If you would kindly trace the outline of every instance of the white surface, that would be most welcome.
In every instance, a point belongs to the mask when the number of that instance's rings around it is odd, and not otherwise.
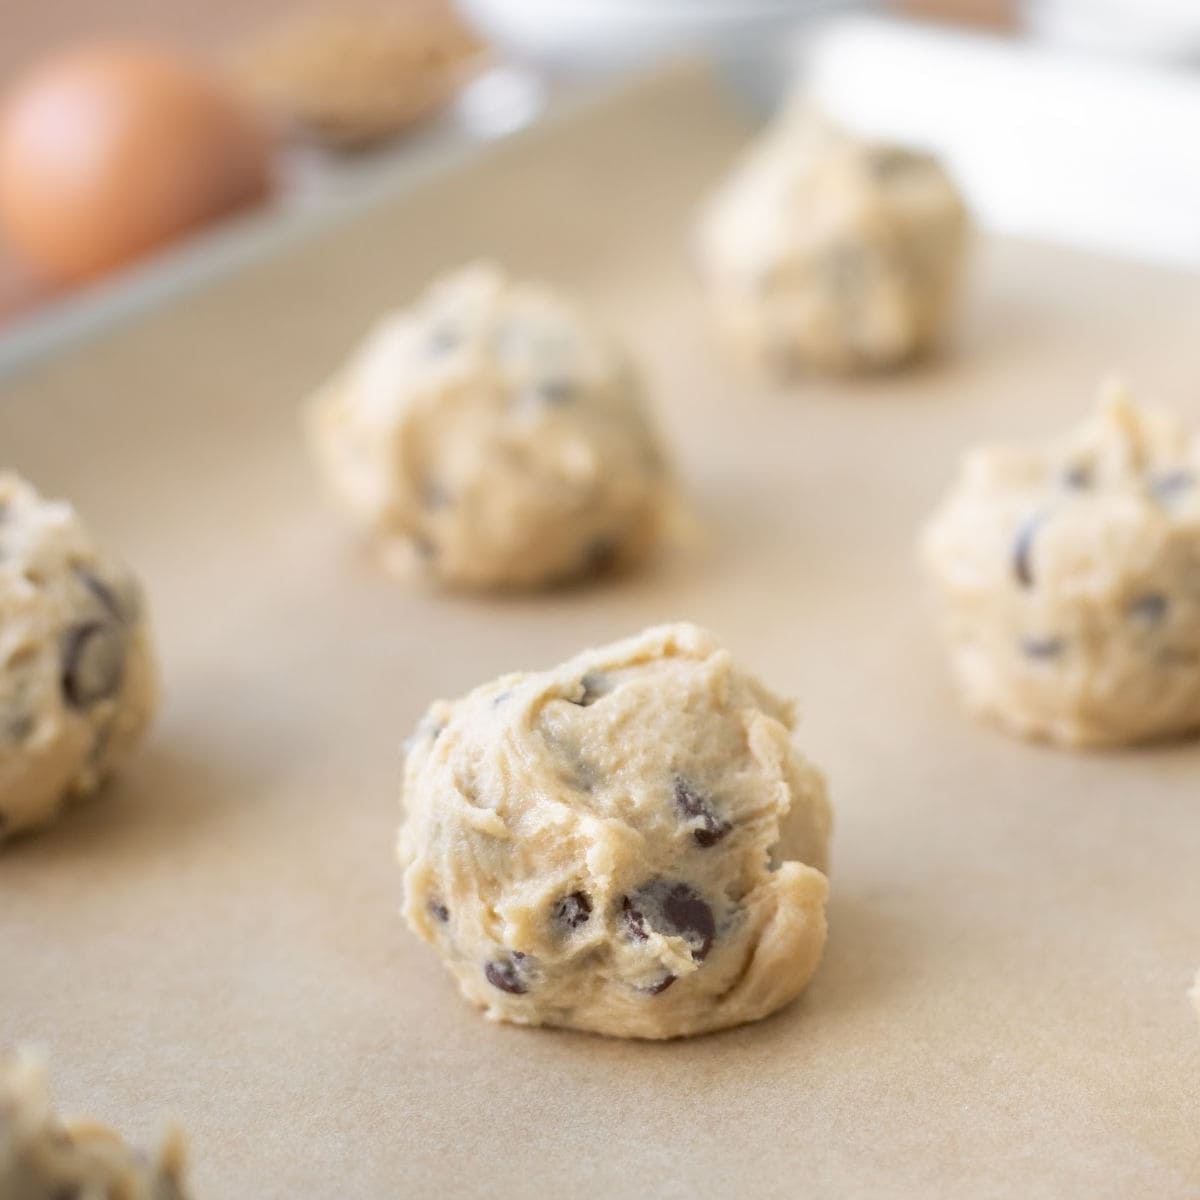
[[[686,49],[728,50],[762,45],[764,39],[787,32],[803,17],[853,5],[861,6],[863,0],[458,0],[464,11],[493,42],[520,56],[575,70],[604,69]]]
[[[948,32],[863,17],[834,22],[806,40],[801,49],[809,94],[838,119],[867,132],[920,144],[942,155],[964,187],[979,219],[995,230],[1177,265],[1200,265],[1200,75],[1040,48],[997,38]]]
[[[1118,55],[1151,57],[1166,60],[1190,60],[1200,54],[1200,4],[1195,0],[1026,0],[1026,24],[1034,34],[1046,40]]]

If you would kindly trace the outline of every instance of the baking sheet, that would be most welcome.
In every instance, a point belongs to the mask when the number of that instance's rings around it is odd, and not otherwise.
[[[1053,429],[1081,415],[1100,371],[1119,365],[1146,395],[1200,416],[1197,278],[1006,241],[982,244],[964,326],[946,357],[893,379],[776,389],[740,378],[708,339],[686,251],[686,220],[746,130],[703,74],[685,69],[642,84],[586,114],[486,152],[474,165],[8,384],[0,401],[1,454],[52,494],[66,493],[145,576],[160,634],[169,700],[148,746],[116,784],[54,828],[0,853],[0,1041],[43,1045],[63,1104],[148,1140],[170,1115],[189,1130],[198,1197],[304,1197],[1151,1196],[1200,1196],[1200,1030],[1183,996],[1200,951],[1200,746],[1083,757],[1014,742],[962,717],[947,686],[912,562],[912,535],[970,439]],[[830,775],[837,816],[828,955],[807,996],[773,1020],[689,1042],[645,1044],[487,1024],[461,1000],[430,952],[402,928],[393,846],[401,740],[432,696],[452,696],[504,670],[550,665],[581,647],[675,617],[707,624],[774,687],[802,698],[801,745]],[[384,579],[316,492],[296,428],[296,406],[382,308],[410,297],[432,272],[482,253],[577,288],[645,359],[667,433],[709,536],[636,578],[548,595],[489,600],[436,594]]]

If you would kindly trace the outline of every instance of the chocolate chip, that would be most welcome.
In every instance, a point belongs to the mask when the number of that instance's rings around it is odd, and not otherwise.
[[[1090,464],[1079,463],[1069,467],[1062,473],[1062,482],[1064,487],[1077,491],[1090,489],[1093,482],[1093,473]]]
[[[453,327],[446,325],[436,326],[428,333],[425,344],[426,352],[432,357],[440,357],[450,352],[459,344],[459,334]]]
[[[76,564],[75,569],[76,576],[82,584],[99,602],[114,619],[119,620],[125,619],[125,615],[120,601],[115,592],[108,584],[87,568]]]
[[[646,941],[648,936],[644,915],[634,907],[628,896],[622,899],[622,911],[623,921],[627,935],[634,941]]]
[[[592,902],[589,896],[581,891],[576,891],[557,900],[552,908],[552,919],[558,925],[564,928],[573,930],[587,923],[592,911]]]
[[[697,844],[703,848],[708,848],[714,845],[727,835],[732,827],[729,822],[719,817],[709,801],[698,793],[683,780],[676,776],[674,783],[674,799],[677,807],[684,817],[690,820],[699,820],[702,824],[693,830],[693,837]]]
[[[611,568],[617,558],[617,546],[611,539],[600,537],[592,540],[586,545],[583,555],[583,569],[586,574],[596,574],[606,571]]]
[[[673,974],[667,973],[657,984],[637,989],[647,995],[658,995],[665,991],[676,981],[677,977]]]
[[[416,554],[422,561],[431,561],[436,555],[436,546],[429,538],[421,534],[412,534],[411,543]]]
[[[924,161],[921,156],[904,148],[884,145],[869,147],[866,160],[871,173],[878,179],[888,179],[909,172]]]
[[[1130,604],[1127,611],[1130,618],[1149,624],[1158,624],[1165,616],[1168,609],[1168,600],[1164,595],[1157,593],[1148,593],[1139,597]]]
[[[484,971],[487,981],[495,987],[510,994],[519,995],[526,993],[528,985],[521,972],[520,963],[526,957],[522,954],[516,953],[511,958],[494,960],[485,963]]]
[[[571,380],[561,377],[545,379],[536,384],[533,390],[535,395],[541,402],[551,406],[562,406],[574,400],[577,395],[577,387]]]
[[[1033,638],[1026,638],[1021,641],[1021,649],[1026,656],[1037,659],[1048,659],[1056,657],[1062,653],[1065,645],[1062,639],[1056,638],[1039,639]]]
[[[419,491],[422,505],[428,510],[434,511],[450,507],[453,501],[451,494],[448,489],[435,480],[427,480]]]
[[[611,690],[611,686],[608,679],[603,673],[596,671],[589,671],[584,674],[580,681],[581,694],[578,699],[573,699],[569,702],[581,707],[589,707]]]
[[[1025,520],[1018,530],[1014,544],[1012,566],[1015,577],[1022,586],[1028,588],[1033,586],[1032,553],[1034,537],[1044,518],[1043,514],[1037,513]]]
[[[10,742],[21,744],[31,735],[36,727],[36,718],[30,712],[18,711],[9,715],[3,722],[3,730],[6,737]]]
[[[78,708],[87,707],[113,695],[120,687],[124,671],[124,642],[120,630],[110,623],[90,621],[69,629],[64,637],[62,645],[62,690],[69,703]]]
[[[623,901],[623,915],[626,931],[633,940],[646,941],[650,929],[663,935],[681,937],[686,940],[696,961],[703,961],[711,949],[716,930],[712,909],[691,886],[686,883],[654,880]]]
[[[427,907],[430,914],[435,920],[441,923],[446,923],[449,919],[449,910],[444,904],[436,900],[429,900]]]
[[[1150,485],[1154,495],[1160,502],[1170,502],[1196,485],[1196,476],[1193,471],[1186,469],[1177,469],[1162,473],[1152,478]]]

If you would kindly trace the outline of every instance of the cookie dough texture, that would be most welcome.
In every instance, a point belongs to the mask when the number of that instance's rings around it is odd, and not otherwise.
[[[940,604],[951,666],[968,705],[1016,733],[1076,747],[1118,745],[1189,733],[1200,728],[1200,435],[1167,413],[1137,407],[1116,387],[1107,390],[1094,417],[1075,432],[1038,446],[985,446],[968,454],[960,476],[923,534],[923,560]]]
[[[435,578],[447,584],[477,588],[517,588],[551,584],[638,560],[660,535],[668,478],[637,379],[625,355],[575,306],[543,286],[512,281],[491,267],[473,267],[440,280],[413,307],[383,319],[345,369],[315,398],[308,415],[311,440],[324,474],[342,503],[380,539],[394,562],[397,548],[408,547]]]
[[[933,156],[895,145],[859,140],[806,107],[792,105],[751,148],[702,213],[699,231],[699,254],[718,324],[741,357],[785,374],[801,366],[834,371],[876,370],[894,367],[927,349],[937,338],[953,308],[963,270],[968,237],[967,211],[954,184]]]
[[[30,485],[11,473],[0,475],[0,839],[50,820],[69,798],[94,791],[131,752],[152,717],[157,697],[157,676],[140,588],[127,569],[97,547],[68,503],[43,500]]]
[[[131,1148],[114,1131],[93,1122],[62,1123],[52,1111],[42,1069],[34,1057],[24,1054],[0,1062],[0,1197],[9,1200],[187,1200],[183,1180],[185,1155],[182,1137],[176,1132],[169,1135],[154,1160]]]
[[[405,916],[412,930],[435,947],[468,998],[492,1019],[570,1027],[616,1036],[660,1039],[700,1033],[762,1018],[795,998],[816,969],[824,944],[830,811],[822,778],[791,744],[793,709],[736,666],[708,634],[690,625],[674,624],[581,655],[550,671],[504,676],[457,701],[434,703],[411,740],[406,764],[399,855],[405,874]]]

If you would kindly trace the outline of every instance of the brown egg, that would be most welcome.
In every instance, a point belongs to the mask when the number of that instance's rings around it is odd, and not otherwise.
[[[0,226],[14,249],[48,277],[63,281],[89,278],[137,257],[187,230],[264,196],[270,187],[269,143],[255,118],[211,71],[173,51],[149,44],[93,44],[54,56],[29,72],[12,90],[0,110]]]

